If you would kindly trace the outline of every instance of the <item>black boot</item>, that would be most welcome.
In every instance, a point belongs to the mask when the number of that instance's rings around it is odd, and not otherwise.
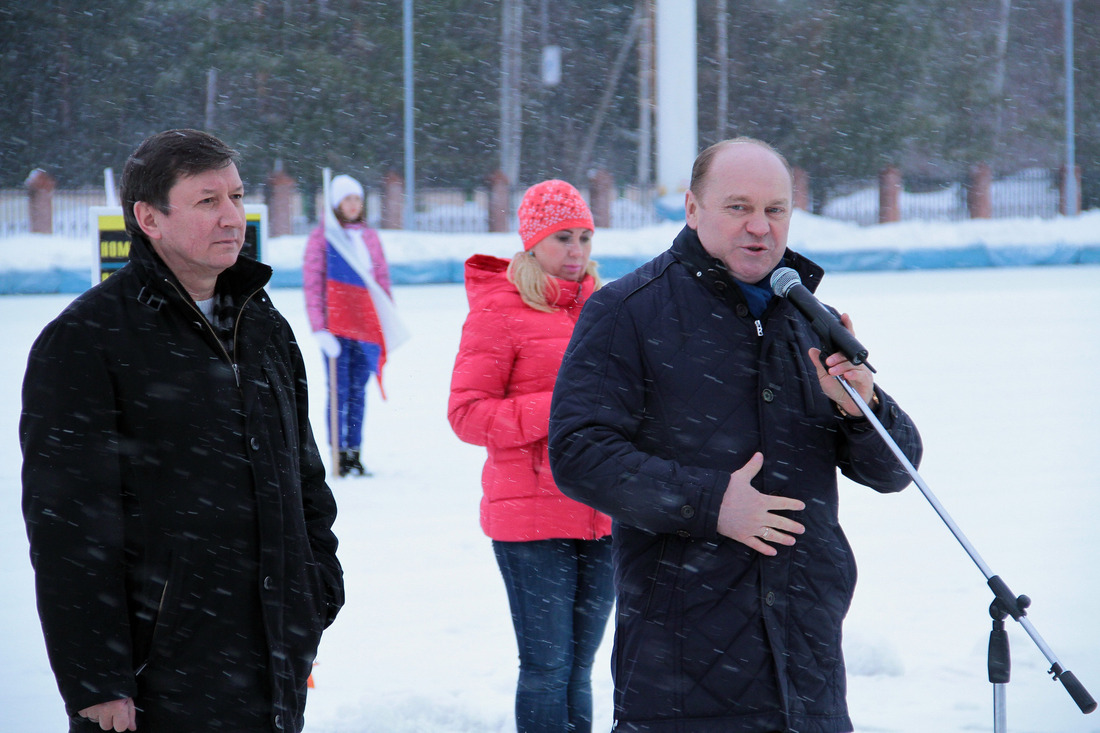
[[[337,473],[339,477],[344,477],[349,473],[350,469],[349,455],[347,451],[339,451],[339,463],[337,469]]]
[[[372,475],[362,464],[359,457],[359,450],[349,450],[341,456],[341,475],[353,474],[363,477],[368,477]]]

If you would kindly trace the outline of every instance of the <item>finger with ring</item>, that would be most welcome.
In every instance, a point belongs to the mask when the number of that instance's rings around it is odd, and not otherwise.
[[[764,527],[761,533],[760,538],[763,540],[767,540],[768,537],[770,533],[770,528],[768,527]]]

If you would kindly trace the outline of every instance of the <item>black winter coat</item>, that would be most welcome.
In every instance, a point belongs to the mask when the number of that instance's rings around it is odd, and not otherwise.
[[[854,480],[883,492],[901,490],[910,478],[866,420],[843,419],[821,389],[807,350],[821,344],[805,318],[786,300],[774,297],[759,322],[751,316],[742,292],[721,264],[707,255],[693,230],[685,227],[670,249],[633,273],[598,290],[581,314],[556,383],[550,421],[550,458],[555,479],[564,493],[613,517],[617,591],[617,628],[613,660],[617,730],[696,733],[780,731],[830,733],[849,731],[840,629],[850,603],[857,574],[851,549],[838,523],[837,468]],[[778,546],[773,559],[716,533],[718,510],[732,472],[742,467],[759,450],[765,463],[753,483],[760,492],[801,499],[807,509],[790,514],[807,528],[793,547]],[[919,462],[922,447],[915,427],[893,400],[876,386],[881,404],[875,413],[912,462]],[[796,268],[810,290],[820,282],[821,269],[790,251],[783,264]]]
[[[38,605],[50,659],[74,731],[98,731],[100,726],[76,717],[77,710],[114,699],[133,697],[138,708],[139,731],[301,731],[308,678],[321,634],[343,604],[343,580],[331,527],[337,511],[309,425],[304,364],[290,328],[263,289],[272,271],[243,257],[217,280],[218,307],[228,327],[218,336],[173,275],[146,243],[133,243],[129,265],[78,298],[42,332],[31,351],[24,383],[20,435],[23,452],[23,507],[35,573]]]

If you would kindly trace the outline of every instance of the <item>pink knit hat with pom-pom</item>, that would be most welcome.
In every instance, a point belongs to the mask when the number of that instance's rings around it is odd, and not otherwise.
[[[577,190],[569,183],[561,180],[551,179],[537,184],[529,188],[525,193],[518,210],[519,232],[525,251],[529,251],[535,245],[549,235],[564,229],[578,228],[595,229],[590,209]]]

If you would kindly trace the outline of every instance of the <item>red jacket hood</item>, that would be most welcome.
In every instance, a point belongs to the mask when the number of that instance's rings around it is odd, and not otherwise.
[[[494,294],[505,292],[518,292],[516,286],[507,278],[507,269],[511,260],[489,255],[476,254],[466,259],[464,271],[465,285],[469,304],[472,308],[477,301]],[[581,283],[554,277],[558,287],[557,297],[550,300],[552,306],[567,308],[584,303],[594,290],[595,282],[591,276],[586,275]]]
[[[506,273],[510,260],[489,255],[476,254],[466,259],[464,271],[465,286],[469,303],[472,307],[476,300],[492,292],[497,292],[516,288],[507,279]]]

